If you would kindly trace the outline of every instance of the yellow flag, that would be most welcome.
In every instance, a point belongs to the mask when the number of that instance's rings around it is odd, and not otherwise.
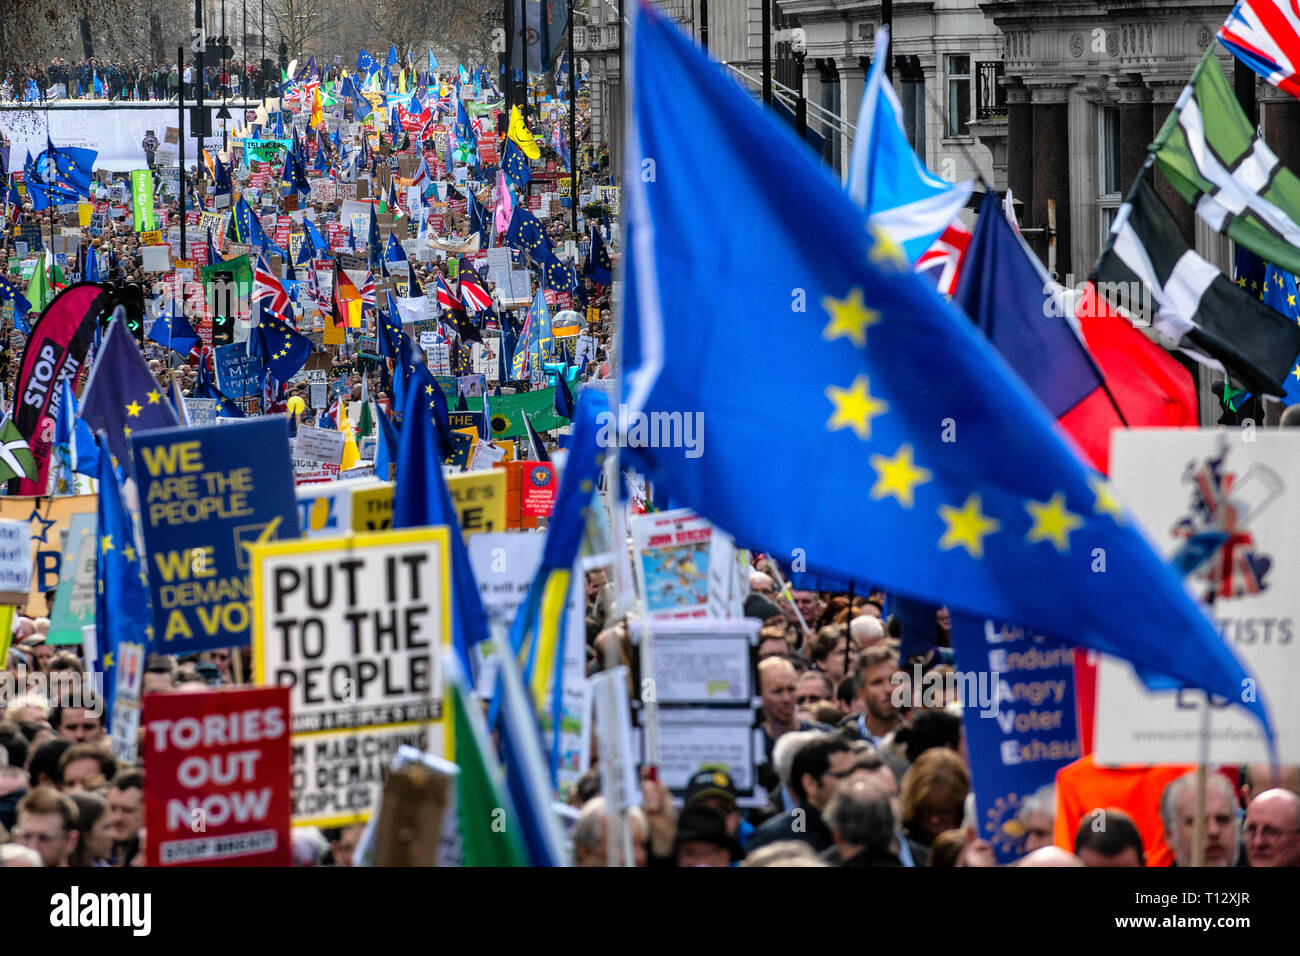
[[[309,118],[309,126],[314,128],[320,126],[323,122],[323,108],[319,85],[314,91],[311,112]]]
[[[403,95],[406,91],[406,73],[404,69],[399,72],[398,81],[398,94]]]
[[[352,426],[348,418],[345,399],[340,398],[340,415],[339,428],[345,437],[342,462],[340,467],[341,471],[345,471],[356,466],[360,460],[360,456]]]
[[[0,606],[0,666],[6,662],[13,632],[14,606]]]
[[[529,159],[539,159],[541,155],[539,146],[533,136],[524,123],[521,112],[517,106],[512,106],[508,130],[508,138],[516,144]]]

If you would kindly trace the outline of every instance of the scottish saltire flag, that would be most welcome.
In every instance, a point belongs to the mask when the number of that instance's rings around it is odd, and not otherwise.
[[[1238,59],[1271,84],[1295,97],[1300,96],[1300,12],[1293,3],[1281,3],[1274,0],[1240,0],[1217,33],[1218,40]]]
[[[915,263],[943,232],[965,205],[973,189],[970,182],[951,184],[931,174],[909,145],[902,124],[902,108],[884,71],[889,35],[887,27],[881,27],[876,34],[875,51],[862,99],[846,185],[852,200],[864,209],[871,224],[887,232],[902,248],[909,262]]]
[[[154,639],[150,594],[146,567],[135,536],[133,523],[123,504],[117,472],[109,455],[101,455],[97,507],[96,614],[96,633],[98,644],[98,668],[103,675],[104,717],[111,717],[116,684],[116,662],[122,642],[145,643],[147,652]],[[119,459],[126,468],[126,459]]]
[[[967,319],[916,276],[897,242],[882,228],[864,228],[861,211],[787,125],[757,104],[655,9],[639,2],[630,33],[632,80],[624,183],[626,282],[621,393],[631,430],[618,437],[624,465],[642,473],[674,501],[696,509],[749,549],[806,556],[808,570],[838,580],[859,580],[980,617],[1004,619],[1134,662],[1154,686],[1192,685],[1238,702],[1248,673],[1179,579],[1153,551],[1102,477],[1081,465],[1045,410]],[[806,498],[806,461],[817,461],[819,499],[854,504],[829,522],[763,507],[757,493],[738,492],[747,476],[763,468],[762,500]],[[648,416],[684,416],[687,409],[702,410],[691,442],[683,431],[651,448],[643,426]],[[728,401],[758,381],[783,381],[781,403]],[[699,314],[744,315],[739,327],[698,322]],[[655,183],[643,183],[638,164],[644,155],[657,158]],[[790,289],[805,289],[808,311],[790,316]],[[867,535],[898,543],[885,553],[857,547]],[[774,432],[787,445],[776,467],[765,450]],[[1089,556],[1103,547],[1109,573],[1093,574]],[[1264,701],[1243,702],[1269,728]],[[744,257],[719,255],[717,250],[744,247]],[[957,430],[943,442],[944,418]]]
[[[1266,304],[1294,324],[1300,324],[1300,287],[1295,276],[1269,264],[1265,269],[1263,298]],[[1300,403],[1300,360],[1298,360],[1282,384],[1285,394],[1283,401],[1288,405]]]
[[[1160,171],[1184,200],[1194,206],[1199,217],[1217,231],[1290,272],[1300,274],[1300,179],[1280,162],[1243,111],[1210,46],[1152,144]]]

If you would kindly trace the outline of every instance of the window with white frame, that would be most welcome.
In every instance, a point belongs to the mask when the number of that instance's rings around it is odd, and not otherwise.
[[[968,136],[968,127],[971,116],[971,61],[969,55],[950,55],[947,59],[948,92],[947,109],[947,137]]]
[[[1102,249],[1109,240],[1109,233],[1119,206],[1122,202],[1123,185],[1121,178],[1119,107],[1102,105],[1098,109],[1098,155],[1097,178],[1100,238]]]

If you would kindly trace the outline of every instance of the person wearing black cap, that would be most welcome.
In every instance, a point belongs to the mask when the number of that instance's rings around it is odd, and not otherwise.
[[[678,867],[728,867],[743,856],[740,846],[728,829],[726,818],[719,810],[709,806],[688,803],[679,815],[673,849],[673,856]]]
[[[690,778],[684,797],[685,806],[710,806],[724,815],[728,831],[743,849],[754,830],[753,825],[743,819],[737,807],[737,791],[729,774],[719,767],[702,769]]]

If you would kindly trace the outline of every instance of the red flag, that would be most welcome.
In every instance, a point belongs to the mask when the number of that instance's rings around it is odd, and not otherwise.
[[[1198,421],[1195,383],[1189,371],[1112,309],[1106,301],[1096,296],[1093,284],[1088,283],[1075,311],[1088,349],[1101,370],[1109,390],[1129,427],[1197,427]],[[1104,390],[1095,391],[1058,420],[1099,472],[1108,473],[1111,429],[1124,425]]]

